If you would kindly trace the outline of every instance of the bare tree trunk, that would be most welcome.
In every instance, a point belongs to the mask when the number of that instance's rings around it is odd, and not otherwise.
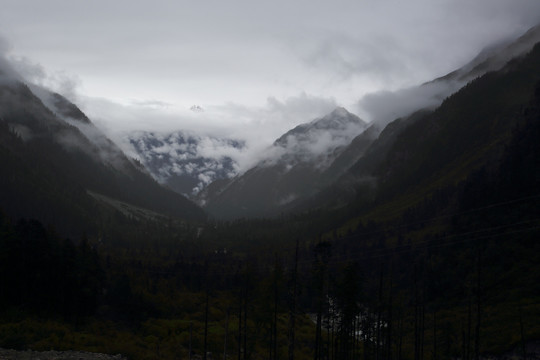
[[[193,324],[194,323],[190,322],[189,333],[189,360],[193,359],[192,358],[192,336]]]
[[[205,319],[204,338],[204,349],[203,360],[207,360],[207,349],[208,327],[208,319],[209,303],[209,299],[208,288],[206,292],[205,311]]]
[[[466,360],[470,360],[470,347],[471,337],[472,317],[472,302],[471,295],[469,295],[468,312],[467,328],[466,347]]]
[[[277,360],[277,318],[279,299],[279,294],[277,274],[277,268],[278,264],[277,253],[276,255],[275,267],[274,286],[274,306],[273,323],[272,338],[273,344],[272,342],[273,358],[270,360]]]
[[[527,355],[526,351],[525,342],[524,327],[522,313],[522,307],[520,303],[519,308],[519,315],[520,331],[521,341],[522,355],[524,360],[527,360]]]
[[[389,291],[388,312],[387,335],[387,342],[386,359],[391,360],[392,358],[392,344],[393,310],[393,264],[391,264],[389,278]]]
[[[205,276],[204,274],[205,282],[206,293],[205,306],[205,318],[204,339],[204,349],[203,360],[207,360],[207,349],[208,327],[208,323],[209,301],[209,293],[208,268],[208,264],[209,263],[205,262]]]
[[[226,360],[227,358],[227,342],[228,338],[229,320],[229,309],[227,309],[226,320],[225,328],[224,345],[224,349],[223,360]]]
[[[299,241],[297,238],[296,244],[294,267],[292,282],[292,290],[290,307],[289,316],[289,335],[288,360],[294,360],[295,340],[295,331],[296,309],[296,303],[297,283],[298,261],[299,245]]]
[[[403,315],[400,311],[398,323],[399,329],[398,349],[398,356],[397,360],[402,360],[402,354],[403,334]]]
[[[327,358],[328,360],[332,360],[333,358],[333,346],[334,324],[334,318],[333,307],[333,303],[329,303],[328,308],[328,320],[327,341],[328,345],[327,352]]]
[[[381,262],[380,273],[379,283],[378,300],[377,312],[376,335],[376,360],[379,360],[380,356],[381,341],[381,322],[383,303],[382,297],[383,287],[383,266]]]
[[[419,312],[418,314],[419,302],[417,272],[417,268],[415,264],[414,271],[414,281],[413,279],[414,285],[414,316],[415,320],[414,333],[415,342],[414,347],[414,360],[420,360],[419,351]]]
[[[326,292],[327,284],[326,286],[327,266],[330,255],[330,243],[326,242],[319,242],[314,249],[315,253],[314,272],[315,282],[317,290],[317,309],[316,332],[314,360],[321,360],[323,355],[322,352],[324,340],[322,336],[322,323]]]
[[[320,350],[321,346],[320,344],[322,332],[321,330],[322,320],[322,313],[321,304],[319,304],[318,309],[316,323],[316,334],[315,343],[314,356],[314,360],[320,360]]]
[[[242,290],[240,290],[239,303],[238,302],[239,307],[238,320],[238,360],[242,360],[242,300],[243,302]]]
[[[424,358],[424,353],[425,333],[425,294],[423,290],[422,297],[421,318],[421,324],[420,351],[420,359],[423,360]]]
[[[434,307],[433,312],[433,360],[436,360],[437,358],[437,336],[436,329],[437,331],[436,324],[436,311]]]
[[[247,360],[248,356],[247,339],[247,320],[248,298],[248,282],[247,278],[248,274],[247,271],[247,267],[246,270],[245,277],[244,282],[245,280],[244,288],[245,286],[244,295],[244,334],[243,332],[244,340],[243,338],[244,347],[243,345],[244,351],[244,360]]]
[[[370,346],[371,336],[371,328],[372,326],[369,311],[365,310],[365,316],[363,324],[363,328],[364,350],[364,360],[366,360],[370,359],[371,345]]]
[[[477,318],[476,324],[475,335],[475,360],[479,360],[480,354],[480,338],[481,316],[482,290],[481,289],[481,250],[479,247],[477,257],[477,284],[476,288],[477,296],[476,318]]]

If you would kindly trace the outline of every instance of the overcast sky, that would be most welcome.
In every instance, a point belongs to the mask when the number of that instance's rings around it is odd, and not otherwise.
[[[357,106],[364,95],[383,90],[396,90],[424,82],[447,73],[469,61],[485,46],[495,41],[515,37],[540,22],[540,0],[305,0],[203,0],[199,1],[75,0],[1,0],[0,34],[4,39],[2,46],[24,75],[36,82],[47,85],[76,101],[99,126],[113,133],[133,129],[146,130],[185,129],[246,138],[267,134],[263,141],[270,141],[293,126],[329,112],[338,104],[369,120],[370,115]],[[189,110],[195,104],[206,111],[195,113]]]

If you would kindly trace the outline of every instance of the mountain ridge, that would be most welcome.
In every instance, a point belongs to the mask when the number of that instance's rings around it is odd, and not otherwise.
[[[366,192],[376,192],[381,185],[392,187],[387,179],[392,178],[393,171],[401,161],[396,155],[406,156],[408,150],[396,151],[396,145],[401,141],[402,133],[420,123],[424,123],[433,117],[433,109],[419,107],[410,114],[404,113],[402,117],[381,128],[381,124],[371,124],[370,132],[363,132],[340,151],[330,164],[326,168],[330,169],[312,191],[304,196],[290,197],[287,202],[280,202],[285,197],[273,193],[273,199],[266,199],[277,204],[281,211],[304,211],[313,206],[318,207],[332,204],[342,206],[359,193],[354,188],[361,187],[362,198],[366,198]],[[507,49],[507,53],[500,54],[491,50],[486,50],[465,66],[447,75],[420,86],[419,88],[442,82],[472,80],[487,71],[489,79],[491,73],[508,71],[512,62],[527,56],[527,50],[531,51],[531,45],[540,40],[540,26],[536,26],[512,42],[507,43],[495,49]],[[243,179],[238,179],[227,185],[227,191],[213,191],[220,194],[213,200],[207,200],[207,210],[217,216],[224,214],[229,217],[231,213],[225,214],[225,209],[242,207],[241,202],[236,204],[233,196],[226,201],[226,194],[237,184],[234,195],[239,196],[242,183],[246,178],[251,177],[265,183],[262,187],[267,191],[280,186],[278,177],[271,174],[254,176],[262,171],[260,166],[247,171]],[[241,216],[253,217],[272,216],[271,212],[262,213],[250,212],[246,206]],[[302,180],[308,183],[321,174],[307,173],[307,169],[296,168],[299,172],[304,170],[307,174],[297,174],[298,179],[303,175],[309,180]],[[309,123],[300,125],[288,133],[305,131],[310,128]],[[286,144],[287,133],[275,143],[282,145]],[[463,124],[462,131],[466,131],[466,126],[479,127],[473,123]],[[418,136],[427,136],[426,131],[432,131],[427,127]],[[252,188],[249,192],[251,197],[256,197],[256,192]],[[500,130],[502,134],[507,133],[508,127],[504,130]],[[415,139],[409,145],[413,148]],[[274,211],[273,216],[281,212]],[[506,64],[510,58],[510,65]],[[448,103],[448,99],[442,104]],[[268,194],[262,195],[268,198]],[[349,158],[345,159],[346,154]]]
[[[235,216],[245,217],[277,215],[290,204],[312,195],[325,182],[325,172],[335,159],[345,148],[356,134],[361,133],[366,129],[367,125],[363,120],[339,106],[327,115],[297,126],[279,137],[268,150],[268,156],[242,175],[209,187],[208,191],[203,191],[199,197],[200,201],[210,213],[217,217],[224,216],[228,217]]]
[[[96,231],[99,208],[96,203],[86,192],[88,190],[169,215],[182,217],[186,219],[204,219],[203,211],[183,197],[161,187],[124,154],[119,148],[94,126],[82,111],[66,99],[45,89],[37,96],[30,87],[16,77],[3,77],[0,82],[0,121],[2,134],[0,145],[3,171],[13,175],[3,180],[0,206],[2,210],[15,217],[35,217],[69,232]],[[46,95],[50,101],[47,105],[39,98]]]

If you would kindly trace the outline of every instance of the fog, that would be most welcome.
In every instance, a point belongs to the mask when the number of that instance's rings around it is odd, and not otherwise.
[[[456,91],[466,83],[462,81],[440,81],[395,91],[384,91],[368,94],[358,101],[358,108],[365,112],[370,121],[377,124],[381,129],[390,122],[400,117],[406,116],[420,109],[433,109],[440,105],[444,99]]]

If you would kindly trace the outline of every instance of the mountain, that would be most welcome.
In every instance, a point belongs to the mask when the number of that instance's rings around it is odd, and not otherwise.
[[[345,108],[339,107],[334,110],[330,113],[321,118],[315,119],[309,123],[301,124],[284,134],[274,142],[274,147],[280,149],[291,163],[315,161],[316,157],[318,162],[326,156],[329,160],[333,158],[332,152],[348,144],[354,136],[365,129],[366,123],[355,115],[348,112]],[[328,163],[323,163],[318,166],[326,167]]]
[[[271,216],[290,211],[295,212],[324,207],[343,207],[358,197],[361,202],[372,201],[380,192],[401,191],[405,174],[393,175],[402,159],[411,151],[407,147],[396,153],[395,146],[402,142],[413,148],[434,129],[423,128],[435,115],[440,113],[439,107],[448,96],[485,73],[504,72],[508,67],[507,63],[524,56],[540,38],[540,26],[536,26],[518,38],[485,49],[474,59],[463,67],[444,76],[416,87],[392,93],[377,94],[368,98],[364,104],[383,108],[381,120],[371,124],[366,131],[358,131],[355,138],[342,138],[343,144],[333,149],[327,149],[314,157],[309,149],[334,136],[326,133],[326,124],[334,123],[338,128],[340,115],[345,114],[343,108],[328,115],[324,121],[317,119],[310,123],[301,125],[285,134],[277,140],[270,152],[277,155],[261,163],[238,178],[213,184],[201,193],[202,202],[211,214],[218,217],[252,217]],[[479,122],[464,116],[459,119],[461,136],[455,139],[457,143],[462,142],[464,137],[480,128]],[[432,153],[440,154],[442,158],[432,160],[434,164],[439,163],[449,154],[442,149],[425,148],[419,157]],[[499,138],[508,136],[509,128],[501,127],[493,137]],[[468,152],[466,156],[480,163],[487,159]],[[413,165],[400,169],[406,173],[415,169]],[[416,133],[403,140],[401,136],[405,136],[416,128]],[[472,160],[464,159],[462,164],[471,164]],[[462,176],[471,170],[472,166],[463,171]],[[476,133],[477,139],[482,139],[482,134]],[[448,141],[439,138],[440,145]],[[485,95],[476,94],[480,100]],[[416,182],[420,179],[410,174]],[[491,130],[491,124],[484,125]]]
[[[489,71],[495,71],[499,70],[503,67],[511,60],[526,53],[532,49],[536,43],[540,42],[540,23],[516,39],[508,40],[495,44],[484,49],[471,61],[462,67],[442,77],[436,79],[431,82],[448,81],[469,81]]]
[[[370,209],[371,213],[383,213],[383,209],[394,209],[391,216],[400,216],[404,208],[414,207],[440,193],[456,195],[459,185],[480,169],[492,174],[497,167],[509,143],[515,137],[515,132],[523,126],[523,119],[531,110],[530,102],[537,96],[540,88],[540,45],[536,45],[531,51],[510,61],[498,71],[489,72],[477,78],[448,98],[435,110],[421,110],[409,116],[397,119],[386,126],[358,160],[336,181],[297,209],[328,207],[341,207],[354,204],[355,213],[359,208]]]
[[[0,71],[0,168],[4,174],[0,188],[0,209],[14,217],[34,217],[69,233],[77,233],[96,230],[100,208],[122,204],[125,209],[131,206],[151,212],[187,219],[204,219],[203,211],[184,197],[162,187],[149,176],[141,165],[127,158],[121,150],[113,143],[72,103],[60,95],[33,85],[28,85],[3,62]]]
[[[0,279],[2,315],[0,347],[21,349],[72,348],[123,354],[130,359],[184,356],[205,353],[205,348],[223,350],[222,336],[209,336],[207,346],[198,340],[193,348],[188,338],[203,339],[207,322],[214,334],[226,334],[230,304],[245,304],[243,335],[251,355],[263,357],[269,345],[281,343],[288,328],[289,299],[295,300],[299,360],[317,357],[318,351],[335,346],[335,358],[420,358],[425,350],[440,358],[535,358],[538,354],[540,304],[540,50],[539,44],[497,69],[477,77],[436,107],[407,113],[384,126],[366,125],[342,109],[291,130],[276,140],[257,169],[231,180],[219,179],[207,188],[210,200],[222,195],[244,197],[243,186],[250,186],[256,199],[245,199],[241,206],[259,206],[258,212],[317,210],[274,219],[202,223],[177,229],[167,224],[129,220],[122,212],[137,216],[160,216],[142,205],[136,206],[129,192],[121,197],[115,186],[129,186],[140,177],[138,165],[111,148],[99,146],[105,139],[82,131],[91,124],[68,100],[17,81],[0,81],[0,205],[9,213],[35,214],[49,223],[80,227],[93,223],[98,229],[110,222],[123,223],[123,228],[108,228],[75,246],[35,220],[12,222],[0,212]],[[280,194],[280,184],[293,188],[289,172],[305,177],[295,192],[311,186],[314,193],[280,206],[258,202]],[[287,347],[280,346],[273,355],[287,357]],[[120,233],[126,241],[102,243]],[[230,201],[228,210],[241,215],[236,203]],[[351,122],[359,132],[345,136]],[[322,337],[324,324],[336,324]],[[240,345],[233,337],[229,353]],[[359,331],[366,336],[350,337]],[[175,194],[162,189],[171,199]]]
[[[154,132],[135,132],[130,134],[128,138],[130,143],[142,162],[157,181],[177,192],[189,197],[193,196],[210,183],[219,179],[228,179],[238,174],[237,165],[231,157],[225,154],[244,149],[244,144],[239,141],[228,139],[221,139],[209,136],[204,136],[178,131],[177,132],[162,134]]]
[[[366,129],[367,124],[355,115],[342,108],[338,108],[323,117],[298,126],[279,137],[267,151],[267,157],[245,173],[228,181],[222,181],[211,185],[199,195],[200,201],[212,215],[222,218],[269,216],[278,214],[292,204],[313,194],[328,181],[328,169],[354,137]]]
[[[487,72],[500,70],[507,62],[514,58],[522,55],[529,51],[540,39],[540,25],[532,28],[524,34],[516,39],[500,42],[484,49],[471,61],[459,68],[445,75],[419,85],[394,91],[382,91],[366,95],[359,100],[358,106],[371,115],[372,121],[378,125],[381,130],[389,123],[398,118],[404,118],[421,109],[434,110],[449,96],[457,91],[471,81]]]
[[[507,63],[526,55],[540,39],[540,24],[516,39],[503,42],[482,50],[474,59],[462,67],[448,74],[414,88],[403,90],[389,96],[386,94],[377,101],[388,102],[385,106],[391,109],[398,109],[396,119],[389,121],[387,126],[385,121],[372,124],[373,133],[377,133],[375,139],[350,167],[349,171],[345,172],[337,182],[297,208],[303,210],[313,207],[318,207],[330,204],[334,206],[342,206],[350,201],[351,197],[358,196],[364,199],[373,197],[373,193],[368,195],[381,185],[376,179],[389,170],[384,170],[384,166],[391,168],[395,166],[392,160],[387,159],[395,143],[404,131],[418,122],[424,118],[429,119],[433,111],[451,94],[477,78],[487,73],[504,71],[507,67]],[[469,131],[469,127],[478,128],[478,122],[471,121],[471,123],[463,122],[461,130],[465,134]],[[399,103],[405,100],[409,101],[406,106],[394,106],[391,101]],[[417,138],[424,138],[423,130],[418,130]],[[407,141],[415,145],[418,139],[412,138]],[[343,152],[345,154],[349,152],[360,154],[351,149]],[[354,139],[351,145],[361,139]],[[484,95],[477,94],[480,100]],[[390,178],[387,173],[385,179]]]

